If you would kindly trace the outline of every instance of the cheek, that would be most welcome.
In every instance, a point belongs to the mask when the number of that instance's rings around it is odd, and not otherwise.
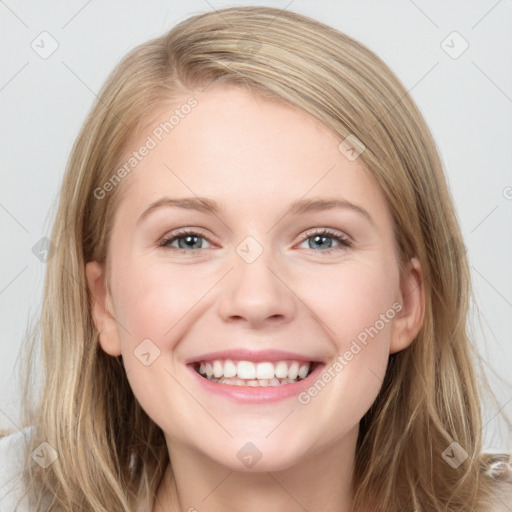
[[[176,338],[175,328],[207,291],[211,285],[207,277],[194,270],[192,265],[182,267],[178,269],[161,265],[133,266],[124,270],[124,275],[129,276],[129,280],[124,280],[119,287],[118,299],[116,303],[116,310],[130,335],[124,339],[125,343],[130,345],[136,343],[145,338],[149,338],[162,348],[172,340]]]
[[[398,290],[398,269],[382,260],[381,262],[367,262],[354,260],[335,266],[326,267],[308,278],[302,280],[300,296],[307,299],[307,304],[323,324],[330,339],[334,341],[338,352],[343,352],[348,349],[352,340],[359,339],[362,343],[374,339],[390,339],[392,320],[396,314],[393,306]]]
[[[119,322],[124,328],[119,328],[123,361],[132,391],[147,414],[159,425],[166,425],[169,414],[175,414],[190,407],[190,397],[179,383],[180,379],[176,379],[176,367],[173,360],[176,345],[190,327],[190,319],[187,315],[212,284],[205,278],[192,270],[193,266],[178,269],[163,265],[152,265],[130,266],[126,260],[118,270],[120,275],[129,276],[129,280],[118,281],[116,308]],[[176,433],[181,430],[183,437],[190,426],[186,423],[190,420],[186,417],[174,427]]]
[[[325,378],[331,391],[343,398],[344,406],[353,410],[354,414],[359,416],[364,413],[374,400],[379,390],[386,371],[393,328],[393,323],[398,305],[395,301],[399,284],[398,269],[382,260],[382,262],[364,264],[358,260],[332,269],[324,274],[316,274],[314,286],[308,286],[308,304],[320,320],[332,345],[334,357],[327,366],[327,374]],[[306,294],[305,287],[300,293]]]

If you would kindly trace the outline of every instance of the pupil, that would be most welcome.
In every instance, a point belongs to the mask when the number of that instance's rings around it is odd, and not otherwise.
[[[332,240],[328,237],[321,235],[316,235],[314,238],[314,243],[317,244],[323,244],[323,246],[326,246],[330,248],[332,245]],[[325,243],[326,239],[330,241],[330,243]]]
[[[182,239],[188,248],[193,248],[195,242],[198,237],[194,235],[188,235]]]

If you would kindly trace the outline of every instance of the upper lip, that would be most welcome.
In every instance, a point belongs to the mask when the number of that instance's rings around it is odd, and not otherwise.
[[[245,349],[231,349],[220,351],[210,352],[187,360],[186,364],[198,363],[202,361],[225,360],[231,359],[230,360],[258,362],[267,362],[287,360],[292,360],[308,362],[321,362],[313,357],[312,357],[286,351],[267,350],[257,351]]]

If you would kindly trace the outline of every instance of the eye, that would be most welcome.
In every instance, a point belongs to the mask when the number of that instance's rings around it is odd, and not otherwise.
[[[158,243],[160,247],[183,253],[193,254],[197,252],[201,249],[205,249],[211,247],[210,243],[200,232],[188,229],[184,229],[174,233],[167,237],[165,237]],[[308,249],[314,250],[320,248],[318,252],[328,253],[346,248],[351,247],[352,241],[345,235],[324,228],[319,230],[318,229],[307,232],[301,243],[302,244],[308,241]],[[210,246],[204,248],[204,241]],[[338,244],[333,246],[333,241]]]
[[[314,251],[319,252],[329,253],[333,251],[345,249],[352,246],[352,241],[345,235],[330,230],[325,228],[325,229],[311,231],[306,234],[301,243],[308,242],[308,248],[313,250],[318,247],[320,247],[320,251]],[[338,246],[333,246],[333,240],[337,242]]]
[[[181,230],[176,232],[169,237],[166,237],[159,242],[159,247],[166,248],[184,253],[194,253],[200,249],[203,249],[203,241],[207,240],[201,233],[191,230]],[[173,244],[177,241],[177,246]]]

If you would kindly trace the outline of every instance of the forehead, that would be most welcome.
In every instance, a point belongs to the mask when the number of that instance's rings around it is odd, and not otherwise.
[[[158,109],[152,118],[130,143],[126,156],[147,146],[142,158],[138,154],[136,164],[130,174],[124,199],[125,207],[135,211],[158,199],[161,195],[211,197],[221,203],[244,205],[245,209],[278,206],[309,196],[326,195],[365,202],[374,209],[386,209],[384,199],[376,183],[360,159],[351,161],[339,149],[340,137],[308,113],[277,100],[267,100],[243,87],[224,85],[211,86],[204,92],[196,91]]]

